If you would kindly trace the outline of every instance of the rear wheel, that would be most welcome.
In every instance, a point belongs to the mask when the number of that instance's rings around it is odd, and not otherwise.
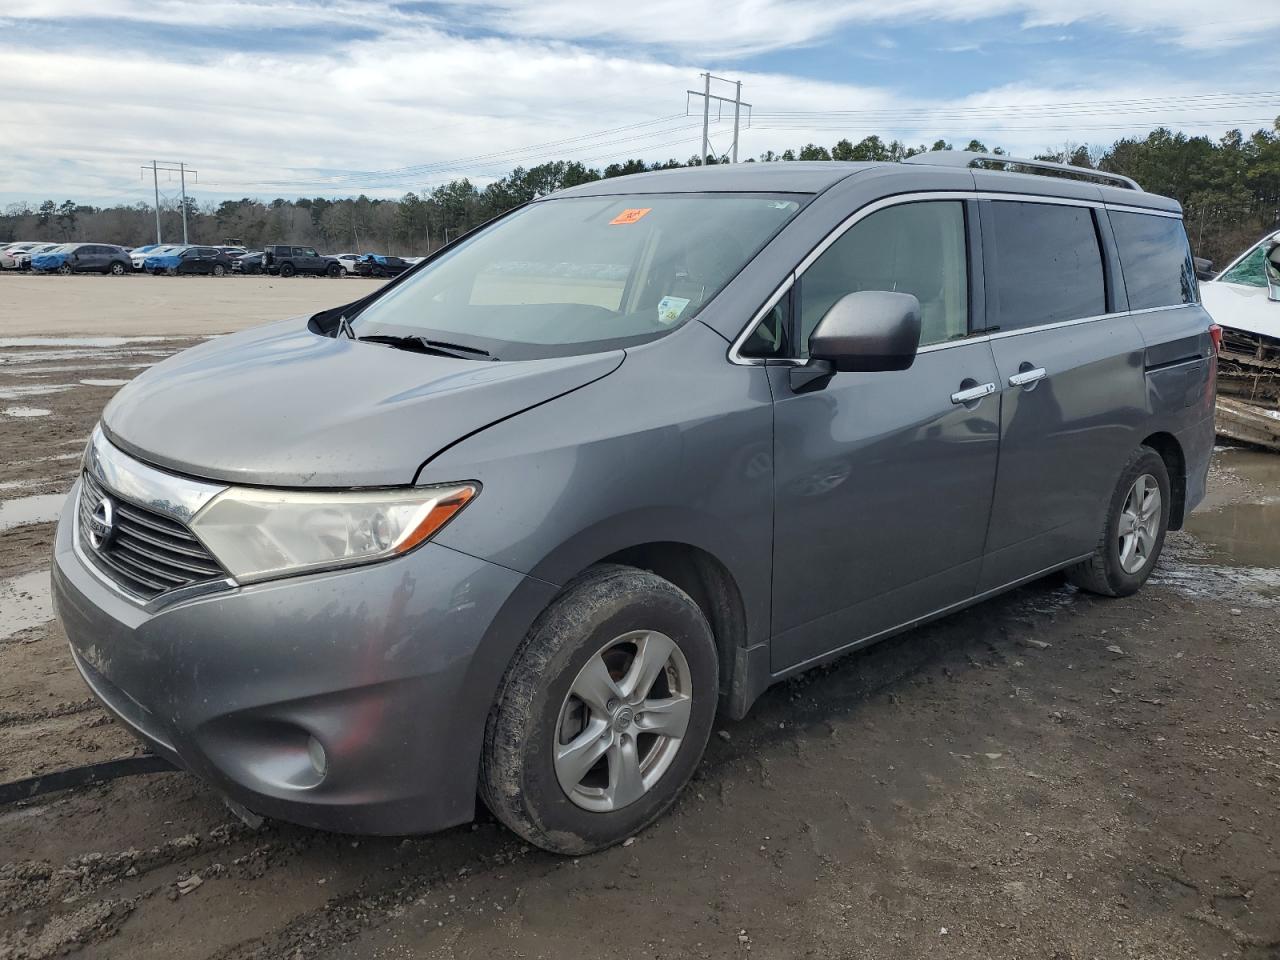
[[[288,262],[285,262],[279,266],[279,276],[286,278],[295,276],[296,270],[293,264]]]
[[[72,267],[68,264],[64,263],[57,268],[57,272],[62,275],[69,275],[73,272]]]
[[[616,844],[652,823],[670,806],[695,769],[706,746],[717,706],[718,666],[713,637],[704,615],[688,595],[657,575],[630,567],[602,564],[580,577],[542,614],[514,658],[487,724],[480,780],[481,795],[494,814],[513,831],[542,848],[564,854],[584,854]]]
[[[1112,496],[1103,532],[1092,556],[1069,570],[1068,579],[1083,589],[1106,596],[1126,596],[1135,592],[1146,582],[1160,554],[1167,530],[1171,500],[1169,475],[1164,460],[1154,449],[1143,446],[1134,453],[1123,469]]]

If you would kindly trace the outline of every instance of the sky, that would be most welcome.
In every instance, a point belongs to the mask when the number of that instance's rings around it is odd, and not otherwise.
[[[702,101],[687,96],[704,70],[742,84],[742,99],[753,106],[740,134],[740,157],[875,133],[917,145],[944,138],[961,147],[972,137],[1023,155],[1080,143],[1103,144],[1162,125],[1215,137],[1232,128],[1270,128],[1280,111],[1280,5],[1276,0],[793,0],[648,0],[626,3],[579,0],[459,0],[455,2],[170,0],[43,0],[0,8],[0,206],[49,199],[99,204],[152,203],[151,161],[182,162],[194,170],[187,190],[200,204],[238,197],[397,196],[465,176],[482,184],[518,166],[571,158],[596,166],[632,157],[685,160],[699,151]],[[731,106],[711,123],[712,151],[728,153],[733,127]],[[161,174],[162,200],[177,195],[177,177]],[[734,83],[716,80],[712,92],[733,98]]]

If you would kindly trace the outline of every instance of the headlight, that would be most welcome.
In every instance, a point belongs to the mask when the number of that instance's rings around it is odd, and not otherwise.
[[[229,488],[210,501],[190,522],[191,529],[237,581],[248,582],[315,569],[368,563],[407,552],[434,535],[478,493],[477,484],[456,485],[382,491],[335,493]]]

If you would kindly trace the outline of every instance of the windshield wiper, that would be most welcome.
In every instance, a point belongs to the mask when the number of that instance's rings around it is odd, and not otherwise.
[[[499,359],[483,349],[434,340],[419,336],[383,335],[368,335],[354,338],[359,341],[385,344],[394,348],[460,359],[476,360],[481,359],[495,360]]]

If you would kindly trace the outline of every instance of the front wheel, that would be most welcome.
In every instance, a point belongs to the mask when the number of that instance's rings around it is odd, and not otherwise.
[[[325,271],[328,278],[337,278],[343,275],[344,272],[340,266],[336,264],[329,264]]]
[[[1069,570],[1068,577],[1076,585],[1091,592],[1112,597],[1127,596],[1138,590],[1150,576],[1162,548],[1168,526],[1171,498],[1168,470],[1162,457],[1153,449],[1143,446],[1134,453],[1124,467],[1112,496],[1102,536],[1092,556]]]
[[[540,617],[514,657],[487,723],[480,779],[480,793],[491,811],[514,832],[543,849],[563,854],[585,854],[619,843],[656,820],[672,803],[697,766],[706,747],[717,705],[718,663],[712,633],[700,609],[684,591],[653,573],[619,565],[600,565],[574,581]]]
[[[118,261],[115,261],[110,264],[109,271],[112,276],[123,276],[126,272],[126,268],[124,264]]]
[[[215,264],[212,269],[213,276],[218,277],[224,276],[226,272],[225,266],[221,264]]]

